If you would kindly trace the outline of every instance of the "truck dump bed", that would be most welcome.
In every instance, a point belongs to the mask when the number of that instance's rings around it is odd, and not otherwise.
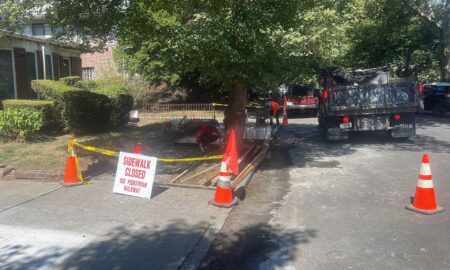
[[[417,102],[418,96],[416,83],[412,82],[404,82],[406,83],[383,84],[374,85],[370,84],[355,86],[343,86],[334,88],[330,90],[329,97],[326,103],[326,111],[329,116],[356,115],[375,114],[382,114],[408,112],[415,112],[417,109]]]

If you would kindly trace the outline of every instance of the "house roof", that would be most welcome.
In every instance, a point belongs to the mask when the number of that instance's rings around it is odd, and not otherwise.
[[[19,39],[29,41],[35,42],[52,45],[66,49],[75,51],[80,52],[82,52],[82,50],[74,45],[55,41],[53,40],[34,37],[22,35],[23,34],[12,33],[4,30],[0,30],[0,37],[7,37]]]

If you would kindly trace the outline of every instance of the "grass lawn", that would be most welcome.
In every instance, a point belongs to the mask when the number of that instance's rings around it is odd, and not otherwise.
[[[109,132],[99,134],[79,136],[69,135],[65,135],[45,138],[30,142],[16,142],[0,143],[0,164],[6,164],[22,170],[49,170],[60,171],[64,170],[67,154],[67,144],[70,139],[76,138],[78,142],[84,142],[90,145],[100,147],[105,147],[106,149],[132,151],[132,147],[137,143],[141,142],[143,143],[156,137],[160,134],[161,124],[164,120],[156,120],[146,119],[141,121],[136,125],[131,125]]]

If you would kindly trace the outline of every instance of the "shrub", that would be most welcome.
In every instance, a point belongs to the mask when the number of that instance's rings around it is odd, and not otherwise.
[[[50,100],[54,100],[58,102],[62,100],[63,93],[69,91],[71,91],[82,90],[78,88],[73,86],[69,86],[60,81],[44,80],[33,80],[31,84],[32,89],[36,92],[41,99]]]
[[[68,91],[63,94],[64,108],[64,114],[66,129],[76,132],[93,131],[102,131],[108,127],[111,114],[111,102],[107,96],[86,91]]]
[[[96,81],[96,84],[95,89],[91,89],[91,90],[97,92],[95,93],[103,94],[109,97],[116,97],[117,95],[121,95],[128,94],[128,89],[127,82],[119,78],[111,78],[108,80],[100,80]]]
[[[133,97],[130,95],[117,95],[116,97],[112,97],[111,100],[111,116],[110,120],[113,127],[116,127],[124,125],[128,122],[129,117],[129,113],[133,108]]]
[[[62,110],[56,106],[54,101],[27,100],[5,100],[1,102],[5,109],[10,109],[8,108],[14,109],[18,108],[23,109],[28,109],[37,111],[41,113],[43,122],[42,126],[42,130],[61,130],[63,122],[62,119]]]
[[[81,89],[89,91],[94,91],[95,93],[95,89],[97,86],[96,81],[92,80],[80,80],[74,85],[77,87]]]
[[[76,86],[77,83],[81,81],[81,78],[78,76],[70,76],[68,77],[60,78],[59,81],[68,86]]]
[[[111,111],[110,126],[115,127],[125,125],[128,121],[129,117],[129,113],[133,108],[133,97],[128,94],[128,89],[127,82],[120,78],[111,78],[108,80],[97,80],[94,88],[90,88],[97,93],[105,95],[109,97],[111,101]]]
[[[34,109],[24,108],[11,108],[0,111],[0,139],[6,141],[20,139],[20,140],[29,139],[38,132],[41,128],[43,123],[42,116],[41,112]]]

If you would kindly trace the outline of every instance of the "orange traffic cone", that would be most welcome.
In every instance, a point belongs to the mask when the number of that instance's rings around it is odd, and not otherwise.
[[[283,110],[283,115],[282,126],[287,126],[288,124],[287,108],[287,100],[285,95],[284,99]]]
[[[64,183],[63,181],[64,186],[71,186],[78,185],[82,183],[78,175],[76,158],[72,149],[71,153],[67,159],[65,172],[64,177]]]
[[[429,160],[428,154],[424,154],[422,160],[420,171],[419,178],[413,203],[414,204],[406,206],[406,209],[420,213],[430,215],[445,211],[443,207],[438,206],[436,202],[435,193]]]
[[[219,180],[217,183],[215,195],[214,200],[209,202],[211,204],[218,207],[229,208],[238,203],[235,197],[234,199],[233,191],[231,185],[231,171],[236,175],[239,173],[238,168],[238,157],[235,139],[235,134],[233,129],[231,131],[226,151],[222,160],[219,175]]]
[[[134,153],[137,154],[141,154],[141,147],[140,143],[135,145]]]

